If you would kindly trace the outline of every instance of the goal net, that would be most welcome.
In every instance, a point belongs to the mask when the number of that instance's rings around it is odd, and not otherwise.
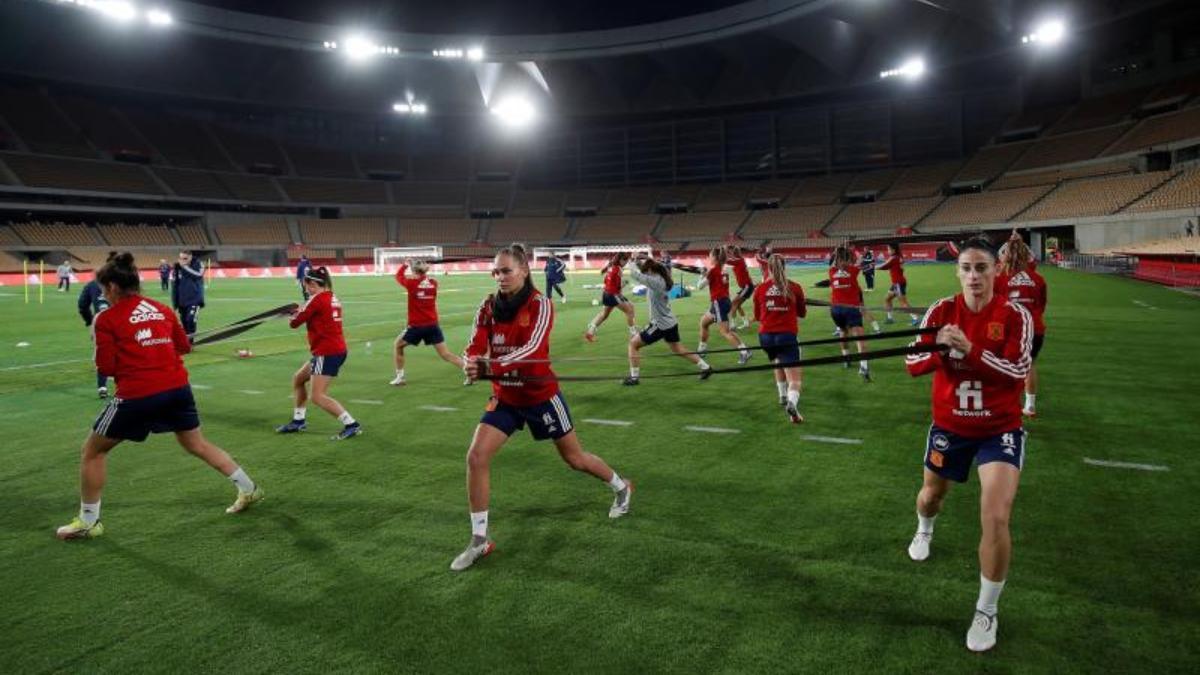
[[[439,246],[425,246],[421,247],[386,247],[374,248],[373,254],[374,258],[374,275],[393,275],[405,259],[433,261],[440,261],[443,257],[443,248]]]
[[[559,247],[534,247],[533,259],[535,267],[542,267],[545,260],[552,254],[564,259],[569,270],[589,269],[602,266],[607,259],[617,252],[625,252],[636,253],[640,252],[651,253],[651,246],[644,244],[630,244],[628,245],[610,245]]]

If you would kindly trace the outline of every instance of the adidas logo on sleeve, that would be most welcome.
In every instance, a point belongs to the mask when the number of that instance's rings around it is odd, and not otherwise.
[[[134,309],[129,318],[130,324],[136,324],[151,321],[160,321],[165,320],[165,315],[147,301],[142,300]]]

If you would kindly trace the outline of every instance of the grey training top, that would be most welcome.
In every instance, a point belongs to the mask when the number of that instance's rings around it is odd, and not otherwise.
[[[661,330],[666,330],[678,324],[677,320],[670,307],[665,279],[656,274],[644,274],[634,266],[631,266],[631,272],[634,279],[647,287],[647,297],[650,314],[650,324]]]

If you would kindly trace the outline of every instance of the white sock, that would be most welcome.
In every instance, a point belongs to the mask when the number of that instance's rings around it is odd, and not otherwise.
[[[782,397],[786,396],[788,391],[786,381],[777,381],[776,384],[778,395]]]
[[[612,477],[608,482],[608,483],[614,492],[619,492],[627,487],[626,483],[614,470]]]
[[[587,333],[591,334],[595,334],[597,330],[597,325],[593,322],[589,323],[587,329]]]
[[[79,516],[80,520],[86,525],[90,526],[96,523],[99,519],[101,502],[99,500],[94,503],[87,503],[81,502]]]
[[[240,466],[236,470],[227,477],[234,482],[240,492],[252,493],[255,488],[255,484],[248,476]]]
[[[976,606],[976,610],[984,613],[990,616],[995,616],[998,610],[997,606],[999,597],[1005,585],[1005,581],[992,581],[980,574],[980,590]]]
[[[400,368],[395,371],[397,377],[402,379],[405,375],[405,370],[402,368]]]
[[[306,419],[306,407],[295,407],[294,410],[294,414],[293,419],[295,420],[302,421]]]
[[[1028,410],[1034,410],[1035,406],[1036,394],[1025,393],[1025,402],[1024,407]]]
[[[933,534],[934,525],[937,515],[926,517],[917,512],[918,520],[918,524],[917,533],[922,534]]]
[[[472,529],[472,533],[474,537],[487,538],[488,522],[488,510],[478,512],[471,512],[470,517]]]
[[[864,371],[869,370],[869,366],[865,360],[860,360],[859,364],[860,370]]]
[[[631,377],[635,378],[635,379],[639,377],[640,373],[640,367],[631,367],[629,368]]]
[[[800,396],[800,392],[797,390],[788,390],[786,394],[788,402],[794,405],[798,405]]]
[[[634,326],[629,326],[628,328],[631,336],[634,336],[638,334],[638,329]]]
[[[698,358],[697,365],[701,370],[705,370],[710,368],[710,365],[702,358]]]
[[[341,415],[338,416],[338,420],[345,425],[349,426],[350,425],[355,424],[355,420],[348,411],[344,411]]]
[[[702,341],[698,343],[697,352],[702,352],[707,351],[708,344]]]
[[[894,318],[893,313],[889,311],[886,314],[888,320],[893,320]]]
[[[874,332],[880,332],[881,328],[878,322],[879,321],[872,321],[872,328]]]
[[[738,344],[738,348],[744,350],[742,351],[746,351],[746,346],[744,342],[739,340]]]

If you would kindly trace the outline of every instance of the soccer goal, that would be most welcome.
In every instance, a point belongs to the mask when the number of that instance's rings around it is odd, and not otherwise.
[[[535,267],[539,267],[538,262],[543,261],[551,255],[555,255],[565,258],[568,270],[589,269],[593,266],[589,262],[590,255],[606,259],[615,253],[624,251],[634,253],[643,252],[651,254],[651,246],[644,244],[630,244],[628,245],[607,245],[563,247],[535,247],[533,257]]]
[[[439,246],[425,246],[421,247],[384,247],[374,248],[374,275],[393,275],[405,259],[433,261],[440,261],[443,257],[443,248]]]

